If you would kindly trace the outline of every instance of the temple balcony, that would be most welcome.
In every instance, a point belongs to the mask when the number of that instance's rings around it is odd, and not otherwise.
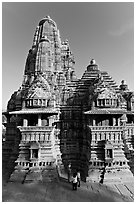
[[[127,123],[126,126],[129,127],[134,127],[134,124],[132,123]]]
[[[125,148],[126,152],[129,152],[127,153],[131,152],[131,154],[134,150],[134,124],[126,124],[125,130],[125,134],[123,134],[123,139],[126,146],[125,145],[126,150]]]
[[[38,141],[41,141],[47,143],[49,145],[51,145],[51,140],[53,140],[55,139],[51,136],[53,136],[52,134],[54,130],[54,127],[44,126],[29,126],[25,127],[19,126],[18,127],[21,133],[22,137],[22,142]]]
[[[89,132],[91,139],[91,145],[94,145],[99,143],[99,146],[103,145],[103,143],[100,144],[101,141],[106,142],[107,140],[110,141],[115,144],[123,144],[122,137],[122,136],[124,132],[124,127],[122,126],[88,126],[89,130],[90,134]]]
[[[135,136],[134,135],[134,125],[132,124],[126,124],[126,134],[128,138],[131,137]]]

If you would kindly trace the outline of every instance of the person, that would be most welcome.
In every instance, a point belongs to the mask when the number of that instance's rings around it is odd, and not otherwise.
[[[99,177],[101,177],[100,182],[100,184],[103,184],[104,178],[104,173],[101,173],[103,174]]]
[[[80,175],[80,171],[78,169],[77,174],[77,184],[79,188],[80,186],[80,182],[81,178]]]
[[[68,168],[68,182],[70,182],[71,170],[71,163],[69,163]]]
[[[102,172],[100,176],[101,178],[99,182],[101,184],[103,184],[105,171],[105,167],[104,167]],[[106,164],[103,165],[106,166]]]
[[[73,190],[77,190],[77,173],[73,173],[72,182]]]

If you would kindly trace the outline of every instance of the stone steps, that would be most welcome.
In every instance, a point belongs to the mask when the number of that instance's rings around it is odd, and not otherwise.
[[[25,176],[24,181],[24,183],[28,183],[32,182],[36,183],[34,182],[38,182],[42,181],[42,178],[41,171],[36,171],[38,172],[33,171],[29,171]]]
[[[9,181],[10,182],[16,182],[23,183],[26,173],[26,171],[17,171],[15,170],[11,175]]]
[[[37,169],[34,168],[30,170],[16,170],[11,174],[10,179],[9,181],[12,182],[26,183],[30,183],[33,182],[31,183],[44,182],[42,183],[46,182],[50,182],[56,180],[58,180],[58,173],[56,169],[57,168],[50,168],[41,170],[37,168]]]

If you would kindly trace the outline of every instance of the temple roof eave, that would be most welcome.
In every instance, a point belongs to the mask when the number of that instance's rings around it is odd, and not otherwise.
[[[59,110],[58,109],[50,108],[51,109],[47,108],[49,109],[43,108],[45,109],[36,108],[38,109],[24,109],[16,111],[9,112],[10,115],[14,115],[15,114],[19,115],[26,114],[42,114],[40,113],[46,114],[44,113],[49,114],[58,114],[59,112]]]
[[[83,113],[87,115],[93,114],[93,115],[97,114],[95,115],[104,114],[120,114],[118,115],[122,114],[126,114],[128,112],[126,110],[122,109],[92,109],[94,110],[90,110]]]
[[[127,115],[133,115],[134,114],[134,110],[130,111],[127,111]]]

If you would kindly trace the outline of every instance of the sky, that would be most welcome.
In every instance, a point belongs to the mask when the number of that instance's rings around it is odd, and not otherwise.
[[[130,90],[134,90],[134,2],[54,2],[3,2],[2,5],[2,109],[5,110],[7,106],[7,103],[14,91],[17,91],[22,83],[26,59],[28,52],[32,45],[33,37],[36,27],[41,19],[48,15],[55,21],[59,30],[62,41],[68,38],[70,47],[74,55],[76,63],[75,68],[77,77],[80,78],[86,69],[92,58],[96,60],[96,62],[99,66],[100,70],[108,72],[117,83],[119,86],[122,79],[127,83]]]

